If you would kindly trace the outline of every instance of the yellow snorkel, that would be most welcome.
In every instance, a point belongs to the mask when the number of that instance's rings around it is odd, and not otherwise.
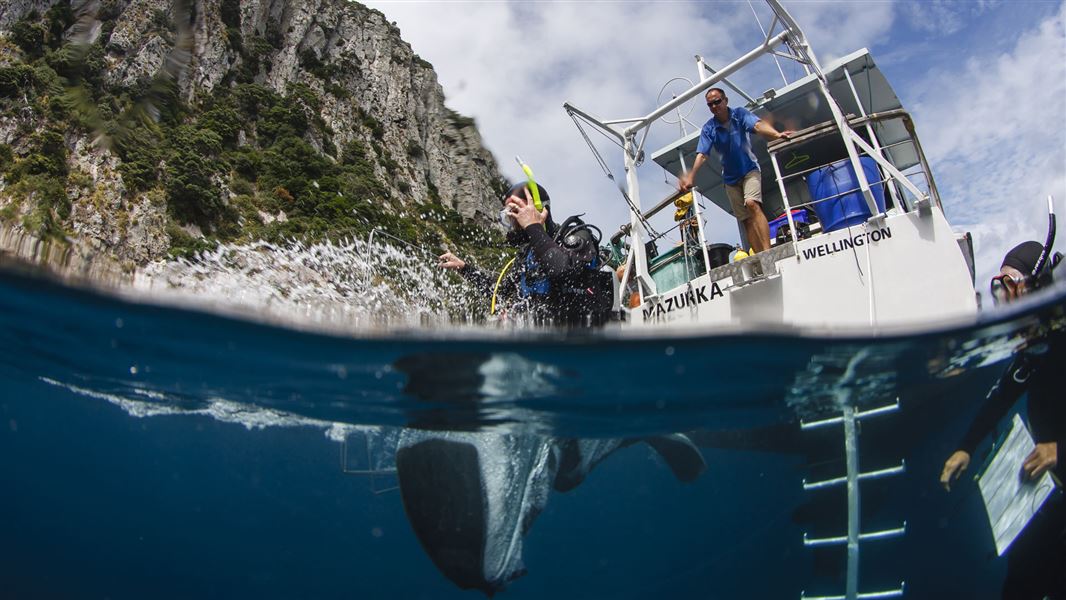
[[[520,157],[516,155],[515,160],[526,176],[528,187],[532,195],[534,206],[538,212],[543,210],[543,206],[540,198],[539,189],[537,185],[532,171],[530,167],[522,161]]]

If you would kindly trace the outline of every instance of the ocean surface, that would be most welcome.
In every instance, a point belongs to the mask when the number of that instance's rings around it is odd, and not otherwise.
[[[321,319],[305,326],[246,312],[145,295],[96,291],[5,268],[0,282],[0,598],[478,598],[481,592],[460,590],[435,567],[408,523],[395,475],[396,440],[403,428],[559,439],[643,438],[683,431],[699,446],[709,468],[695,481],[682,484],[649,445],[635,442],[610,455],[571,492],[553,492],[524,537],[522,560],[529,571],[502,591],[503,598],[793,598],[844,593],[845,549],[804,547],[803,536],[844,535],[847,512],[843,489],[803,491],[802,482],[844,475],[844,451],[841,427],[802,431],[799,423],[838,415],[844,402],[866,409],[898,405],[898,409],[860,423],[860,466],[865,471],[905,464],[904,474],[862,483],[862,530],[907,526],[903,537],[861,545],[860,591],[878,591],[905,584],[906,598],[995,598],[1004,573],[971,472],[948,494],[938,484],[939,471],[1010,354],[1033,329],[1062,322],[1066,296],[1062,287],[1005,309],[986,310],[974,322],[925,332],[864,337],[805,337],[782,331],[592,332],[527,331],[479,326],[369,328],[332,331]]]

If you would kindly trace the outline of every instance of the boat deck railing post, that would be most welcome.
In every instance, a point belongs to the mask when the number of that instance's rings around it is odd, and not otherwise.
[[[851,75],[849,69],[845,68],[843,71],[861,116],[868,117],[867,113],[858,94]],[[875,150],[881,155],[882,149],[870,121],[866,121],[865,127],[871,143]],[[894,185],[887,186],[894,205],[899,205],[902,203],[905,210],[910,210],[904,199],[897,197],[896,189]]]

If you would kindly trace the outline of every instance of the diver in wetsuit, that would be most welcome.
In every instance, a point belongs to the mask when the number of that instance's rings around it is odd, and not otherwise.
[[[1065,470],[1061,454],[1066,446],[1066,331],[1056,330],[1030,340],[1016,353],[1007,369],[989,392],[978,414],[955,451],[945,463],[940,480],[946,489],[966,470],[979,443],[1010,410],[1022,395],[1028,391],[1027,411],[1029,424],[1036,446],[1020,467],[1025,476],[1034,480],[1050,469],[1058,487],[1008,550],[1008,569],[1002,592],[1003,599],[1066,599],[1066,506],[1061,487]],[[1050,281],[1056,260],[1041,262],[1041,257],[1049,253],[1050,246],[1031,241],[1018,245],[1006,255],[999,274],[992,281],[992,295],[997,302],[1014,300]]]
[[[553,491],[567,492],[582,483],[595,466],[620,449],[643,441],[656,451],[680,482],[693,482],[708,468],[700,451],[685,434],[673,434],[624,439],[575,439],[532,433],[504,433],[497,431],[470,431],[479,424],[478,416],[496,422],[510,420],[499,399],[531,394],[552,396],[559,367],[540,360],[532,360],[515,353],[446,352],[409,355],[395,362],[394,368],[408,377],[404,392],[427,404],[425,410],[413,409],[409,427],[401,431],[396,450],[396,472],[404,509],[412,529],[430,559],[443,575],[463,589],[478,589],[490,597],[525,573],[522,555],[524,538]]]
[[[614,300],[613,279],[609,272],[603,271],[599,253],[600,230],[594,226],[583,223],[579,216],[572,216],[558,226],[551,217],[549,195],[544,187],[536,184],[544,210],[536,209],[527,183],[513,185],[502,197],[501,219],[511,227],[507,234],[508,243],[517,248],[516,255],[499,277],[479,271],[448,251],[439,257],[441,268],[455,269],[465,278],[492,295],[494,308],[498,298],[509,302],[510,315],[525,315],[534,323],[573,326],[601,325],[609,320]]]
[[[640,439],[562,439],[542,435],[487,432],[434,431],[406,429],[401,433],[396,456],[396,469],[404,509],[413,530],[427,554],[442,573],[462,589],[477,589],[491,597],[526,572],[522,557],[523,539],[544,507],[552,490],[566,492],[578,486],[595,466],[619,449],[643,441],[656,450],[680,482],[692,482],[707,468],[699,450],[686,436],[676,434]]]

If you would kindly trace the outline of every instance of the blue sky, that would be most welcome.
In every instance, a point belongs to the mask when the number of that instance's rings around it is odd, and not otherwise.
[[[694,53],[704,55],[712,66],[723,66],[762,40],[748,1],[735,2],[369,2],[400,27],[403,38],[436,69],[451,108],[475,118],[487,147],[494,152],[505,174],[514,180],[521,176],[511,157],[520,153],[552,193],[556,214],[585,213],[608,234],[628,219],[624,202],[615,187],[606,179],[561,104],[566,101],[607,119],[650,113],[663,84],[675,75],[695,79]],[[916,122],[952,226],[974,233],[981,290],[1005,251],[1023,239],[1043,239],[1046,228],[1046,196],[1053,193],[1062,222],[1066,220],[1066,5],[1058,1],[1031,0],[786,2],[785,6],[801,24],[822,64],[862,47],[868,47]],[[754,95],[783,83],[771,60],[765,59],[735,79]],[[667,194],[674,180],[649,162],[640,172],[644,207]],[[736,225],[730,216],[713,210],[708,222],[710,241],[735,241]],[[678,132],[676,126],[657,125],[647,147],[659,148]],[[624,178],[619,152],[607,142],[599,144],[617,178]],[[770,12],[759,0],[752,1],[765,26]],[[699,106],[689,119],[702,124],[706,110]],[[784,65],[786,75],[798,74],[798,67]],[[1066,251],[1065,232],[1056,247]]]

